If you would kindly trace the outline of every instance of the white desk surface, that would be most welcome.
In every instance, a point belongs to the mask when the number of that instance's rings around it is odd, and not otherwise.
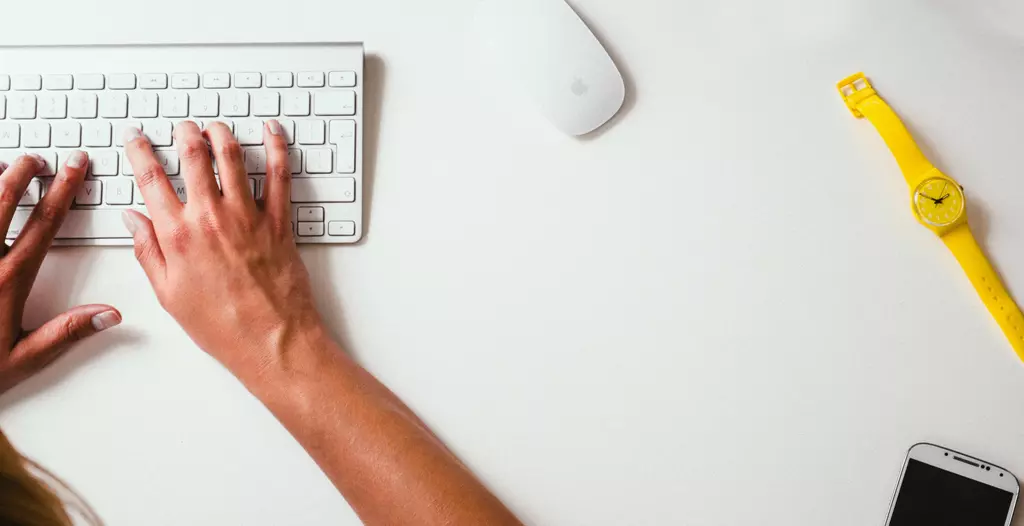
[[[974,228],[1013,291],[1024,297],[1024,175],[1022,171],[1024,10],[1005,0],[970,9],[953,0],[861,1],[574,0],[628,74],[631,95],[623,116],[603,133],[584,141],[563,137],[475,71],[463,36],[476,1],[178,0],[162,7],[125,0],[102,3],[37,0],[4,7],[2,43],[302,40],[364,40],[368,51],[370,216],[367,238],[361,246],[303,250],[332,326],[359,360],[403,397],[526,522],[555,525],[869,525],[882,523],[905,450],[917,441],[933,441],[989,460],[1024,476],[1024,366],[1018,361],[945,246],[911,218],[904,180],[870,123],[852,118],[833,88],[838,79],[863,69],[916,133],[937,164],[968,187]],[[94,338],[52,369],[0,400],[0,425],[21,448],[75,485],[112,525],[356,525],[358,520],[305,454],[250,395],[193,344],[161,310],[128,249],[65,249],[50,255],[29,307],[33,322],[81,302],[110,302],[124,311],[124,328]]]

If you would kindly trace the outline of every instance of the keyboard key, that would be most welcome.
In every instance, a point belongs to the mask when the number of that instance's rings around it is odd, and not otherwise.
[[[47,119],[63,119],[67,117],[67,98],[65,94],[61,93],[44,93],[39,95],[38,104],[38,113],[40,118]]]
[[[157,147],[164,146],[171,146],[173,142],[173,138],[172,131],[173,127],[171,121],[160,119],[156,120],[144,121],[142,131],[149,139],[153,146]]]
[[[34,121],[22,124],[23,143],[25,147],[34,148],[44,148],[49,147],[51,142],[50,137],[50,123]]]
[[[299,144],[306,145],[321,145],[325,143],[325,126],[323,121],[315,120],[301,121],[297,122],[297,136]]]
[[[260,88],[262,85],[262,77],[260,73],[256,72],[242,72],[240,73],[235,73],[234,79],[236,88]]]
[[[199,89],[199,75],[196,73],[179,73],[171,75],[171,87],[175,89]]]
[[[299,72],[297,76],[298,78],[297,83],[298,87],[324,87],[324,72]]]
[[[263,121],[252,119],[244,119],[236,122],[236,135],[239,142],[242,146],[253,145],[263,145]]]
[[[6,122],[0,122],[0,148],[16,148],[20,146],[20,125],[16,123]]]
[[[8,96],[8,117],[12,119],[34,119],[36,116],[36,95],[29,93],[13,93]]]
[[[310,116],[310,97],[309,92],[299,91],[297,92],[286,92],[284,96],[283,107],[283,113],[287,116]]]
[[[139,89],[166,89],[168,85],[168,79],[166,73],[149,73],[139,75]]]
[[[295,121],[284,119],[286,120],[280,120],[278,121],[282,129],[283,134],[286,138],[286,142],[290,145],[295,143]]]
[[[350,174],[355,173],[356,157],[356,122],[353,120],[332,120],[330,123],[330,143],[337,146],[337,153],[336,172],[341,173]]]
[[[0,76],[0,91],[9,91],[11,87],[11,77],[5,74]]]
[[[192,106],[191,110],[194,117],[217,117],[219,114],[219,95],[215,93],[204,92],[195,94],[192,99]]]
[[[246,149],[244,160],[246,170],[248,174],[265,174],[267,170],[267,158],[265,150],[259,149]]]
[[[297,217],[299,222],[324,222],[324,211],[323,207],[299,207],[297,211]]]
[[[100,209],[74,210],[69,210],[57,234],[58,238],[67,239],[130,239],[131,235],[127,231],[121,218],[122,211],[118,209]],[[6,239],[15,239],[28,220],[32,212],[29,208],[16,211]]]
[[[225,92],[222,97],[222,110],[223,116],[230,117],[245,117],[249,115],[249,93],[245,92]]]
[[[74,204],[82,206],[93,206],[101,204],[102,182],[95,180],[85,180],[79,189],[74,199]]]
[[[338,236],[347,237],[354,236],[356,232],[356,226],[354,221],[332,221],[328,223],[328,235],[333,236]]]
[[[74,84],[77,89],[82,90],[102,90],[105,86],[105,77],[101,74],[80,74],[74,76]]]
[[[81,147],[81,126],[78,122],[72,121],[62,121],[53,123],[53,142],[55,147],[76,148]]]
[[[123,137],[126,129],[131,128],[142,130],[142,122],[135,120],[127,120],[114,123],[113,133],[115,144],[115,146],[121,147],[124,146]]]
[[[184,180],[180,178],[169,178],[172,187],[179,200],[183,203],[187,203],[187,193],[186,184]]]
[[[288,152],[289,172],[294,175],[302,173],[303,164],[302,161],[302,151],[297,149],[289,149]]]
[[[319,178],[298,178],[292,180],[291,201],[295,203],[323,203],[334,202],[338,203],[355,202],[355,178],[321,177]]]
[[[82,125],[83,145],[87,147],[107,147],[111,146],[111,123],[103,121],[94,121],[92,122],[84,122]]]
[[[43,89],[50,90],[66,91],[72,89],[73,85],[73,77],[70,75],[44,75],[42,81]]]
[[[268,88],[291,88],[293,85],[293,76],[291,72],[270,72],[267,76],[267,81],[266,83]]]
[[[172,92],[159,93],[159,106],[162,117],[175,118],[187,117],[189,108],[189,97],[187,93],[183,92]]]
[[[321,222],[316,223],[306,222],[299,222],[297,231],[299,236],[303,237],[324,236],[324,224]]]
[[[99,95],[99,111],[100,117],[107,118],[126,118],[128,115],[128,98],[126,93],[120,93],[104,92]]]
[[[356,99],[354,91],[344,90],[337,91],[317,92],[314,96],[314,113],[319,116],[353,116],[356,112]]]
[[[207,73],[203,75],[203,87],[209,89],[225,89],[230,87],[230,74],[223,72],[216,72],[214,73]]]
[[[125,178],[107,180],[105,186],[105,202],[109,205],[128,205],[132,203],[134,180]]]
[[[156,93],[142,92],[133,92],[130,96],[130,109],[132,118],[153,118],[158,116],[158,96]]]
[[[255,92],[252,97],[252,112],[254,116],[263,117],[276,117],[280,115],[280,95],[276,92]]]
[[[32,179],[29,184],[18,203],[19,206],[31,206],[37,204],[41,197],[41,185],[39,179]]]
[[[356,73],[352,71],[333,71],[329,73],[329,78],[328,82],[330,87],[356,87]]]
[[[136,77],[134,74],[126,73],[120,74],[111,74],[108,78],[108,88],[114,90],[131,90],[136,88]]]
[[[178,155],[175,150],[156,150],[154,153],[164,170],[165,174],[170,175],[178,175],[180,172],[180,163]]]
[[[118,176],[118,167],[119,155],[117,151],[113,150],[100,150],[96,151],[89,151],[91,174],[95,177],[114,176]]]
[[[306,159],[305,168],[306,173],[311,174],[324,174],[331,173],[333,168],[332,161],[333,153],[331,149],[325,148],[315,148],[307,150],[305,155]]]
[[[42,89],[42,80],[40,75],[14,75],[12,78],[12,85],[14,90],[19,91],[37,91]]]
[[[89,93],[77,92],[70,95],[68,101],[68,113],[71,118],[84,119],[95,119],[98,115],[98,99],[96,93]]]

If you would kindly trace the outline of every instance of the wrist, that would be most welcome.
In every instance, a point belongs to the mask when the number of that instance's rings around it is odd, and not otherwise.
[[[349,360],[321,323],[282,328],[269,334],[262,349],[254,350],[253,355],[261,358],[238,368],[228,367],[249,391],[269,407],[305,397],[304,393],[327,369]]]

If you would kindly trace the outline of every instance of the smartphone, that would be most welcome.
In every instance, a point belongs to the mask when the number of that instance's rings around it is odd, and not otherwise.
[[[919,443],[909,449],[889,511],[885,526],[935,526],[942,525],[1009,526],[1020,489],[1016,477],[1004,469],[982,460],[934,444]]]

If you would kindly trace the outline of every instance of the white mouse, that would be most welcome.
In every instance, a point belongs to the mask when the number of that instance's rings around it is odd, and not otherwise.
[[[612,118],[621,109],[625,96],[625,85],[621,74],[603,46],[580,18],[564,0],[483,0],[477,15],[477,31],[487,60],[520,85],[536,102],[540,109],[557,128],[570,135],[583,135],[596,129]]]

